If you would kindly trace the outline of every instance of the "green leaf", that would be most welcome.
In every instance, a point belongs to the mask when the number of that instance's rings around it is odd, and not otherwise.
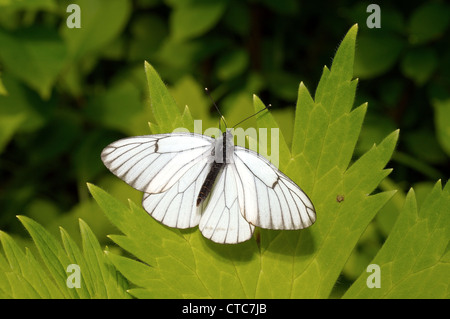
[[[59,289],[63,294],[65,298],[77,298],[76,290],[71,290],[67,289],[66,282],[67,278],[66,267],[72,263],[67,256],[59,242],[45,230],[42,226],[30,219],[24,216],[18,216],[19,219],[30,234],[34,241],[43,261]]]
[[[411,189],[407,196],[404,206],[391,233],[383,246],[371,263],[380,266],[381,287],[369,289],[366,283],[369,273],[362,273],[358,280],[351,286],[344,296],[346,298],[443,298],[447,299],[450,297],[448,276],[450,272],[450,253],[449,249],[450,237],[450,215],[448,209],[450,205],[450,183],[447,183],[443,190],[439,180],[419,209],[416,200],[415,192]]]
[[[129,0],[108,2],[104,1],[98,1],[80,0],[76,2],[80,8],[81,28],[68,28],[65,22],[61,24],[61,33],[67,45],[69,55],[73,60],[77,60],[89,53],[94,53],[100,50],[114,39],[121,33],[127,22],[131,11],[131,4]]]
[[[409,51],[401,61],[401,69],[404,75],[413,80],[419,85],[426,83],[436,69],[438,64],[438,59],[437,55],[433,49],[427,48],[422,48]]]
[[[142,105],[140,91],[130,83],[125,82],[112,86],[103,94],[99,94],[92,98],[88,106],[86,107],[85,112],[88,118],[95,122],[99,122],[105,126],[111,128],[116,129],[130,135],[141,135],[148,134],[148,127],[145,119],[150,120],[150,114]]]
[[[24,29],[11,33],[0,30],[0,58],[5,65],[7,70],[22,80],[39,93],[43,99],[49,99],[52,87],[54,84],[63,67],[67,57],[66,49],[62,40],[54,30],[38,27],[31,29]]]
[[[82,282],[81,283],[80,289],[76,289],[80,297],[81,298],[87,298],[94,295],[95,288],[93,286],[92,277],[82,252],[71,237],[69,235],[66,230],[60,227],[60,232],[64,248],[70,260],[75,264],[79,265],[83,275],[81,278]]]
[[[245,50],[241,49],[237,49],[229,52],[225,52],[220,58],[217,62],[216,69],[217,74],[218,78],[222,81],[228,81],[235,77],[236,77],[243,73],[247,68],[249,61],[249,54]]]
[[[410,153],[416,159],[423,162],[434,163],[444,163],[448,161],[448,158],[442,150],[435,136],[432,131],[422,129],[418,129],[408,133],[404,138],[405,145],[407,145]],[[439,174],[433,178],[437,178],[440,176]]]
[[[82,238],[84,256],[86,261],[87,270],[90,272],[91,278],[95,278],[94,283],[94,292],[91,297],[102,298],[112,298],[114,299],[127,297],[124,288],[121,284],[123,281],[120,274],[118,274],[101,249],[100,245],[94,234],[88,226],[83,220],[80,220],[80,230]]]
[[[434,115],[435,121],[437,138],[442,148],[449,157],[450,155],[450,99],[445,100],[435,100],[431,103],[434,106],[435,116]]]
[[[20,83],[21,82],[10,74],[5,73],[3,78],[4,84],[9,94],[5,96],[0,95],[0,118],[11,118],[16,117],[16,121],[19,117],[23,117],[22,124],[16,127],[17,132],[35,132],[39,129],[46,123],[50,113],[53,111],[55,104],[50,102],[44,102],[33,92]],[[9,128],[5,128],[6,132]]]
[[[363,78],[372,78],[380,75],[391,69],[397,61],[405,44],[403,40],[398,36],[394,34],[385,32],[372,32],[359,36],[358,41],[355,63],[355,76]]]
[[[356,89],[356,81],[352,80],[352,69],[357,28],[355,25],[347,34],[340,46],[333,61],[332,69],[325,68],[313,101],[305,86],[301,83],[299,89],[291,157],[286,167],[280,166],[283,171],[302,187],[311,198],[316,208],[318,221],[309,229],[297,232],[277,232],[265,230],[261,231],[262,270],[259,277],[257,297],[290,297],[294,298],[305,297],[323,298],[328,296],[341,270],[362,233],[377,212],[394,193],[390,192],[368,196],[388,173],[382,170],[391,156],[399,133],[395,131],[378,146],[373,148],[348,168],[364,117],[366,104],[351,111]],[[344,195],[345,200],[339,204],[336,200],[336,195]],[[333,267],[329,266],[329,260],[333,260]]]
[[[295,75],[288,72],[278,70],[274,71],[267,75],[267,79],[269,88],[275,95],[279,97],[290,101],[296,99],[296,92],[298,88],[299,79],[298,75]]]
[[[256,241],[251,241],[234,246],[216,244],[205,240],[198,231],[193,233],[165,227],[155,220],[149,217],[143,209],[130,202],[130,207],[125,206],[98,187],[88,184],[89,188],[94,198],[110,220],[118,227],[125,236],[110,236],[116,243],[137,257],[148,265],[144,274],[140,275],[136,273],[137,266],[132,262],[123,261],[123,258],[109,257],[115,266],[132,282],[144,284],[153,283],[145,286],[147,296],[155,298],[164,296],[173,298],[192,297],[200,298],[209,297],[221,298],[232,297],[239,298],[254,297],[256,278],[250,274],[259,272],[259,261],[251,256],[257,252]]]
[[[170,24],[174,39],[178,41],[186,40],[190,38],[202,35],[212,28],[219,20],[223,14],[226,8],[227,1],[223,0],[210,1],[208,0],[190,0],[188,1],[184,0],[180,1],[172,0],[171,2],[174,7],[173,13],[170,18]]]
[[[88,184],[89,189],[94,198],[110,220],[121,231],[123,235],[110,235],[112,240],[139,259],[138,261],[112,254],[107,254],[115,266],[137,287],[129,292],[139,298],[204,298],[273,298],[328,297],[353,249],[364,231],[381,207],[391,198],[395,191],[383,192],[374,195],[370,195],[391,171],[384,169],[392,154],[398,138],[398,131],[394,132],[358,159],[352,162],[352,157],[367,107],[366,103],[353,109],[357,81],[353,79],[353,65],[357,28],[356,24],[350,30],[342,42],[335,56],[331,70],[325,67],[314,100],[302,82],[299,87],[292,148],[288,146],[281,133],[279,142],[280,168],[306,191],[315,205],[318,218],[316,224],[306,230],[290,231],[257,230],[256,238],[237,245],[218,245],[204,238],[197,229],[181,230],[166,227],[152,218],[141,208],[132,202],[126,206],[98,187]],[[168,93],[166,88],[152,67],[146,63],[147,77],[149,81],[151,105],[160,132],[170,132],[176,122],[180,122],[180,112]],[[280,128],[269,111],[256,118],[258,128]],[[254,95],[253,105],[256,112],[264,107],[263,102]],[[344,195],[345,200],[340,202],[335,199],[339,195]]]
[[[1,118],[0,116],[0,153],[2,152],[6,145],[12,137],[22,123],[26,115],[22,114],[14,114],[8,115],[10,114],[3,115],[3,113]]]
[[[30,0],[26,1],[6,0],[2,0],[0,3],[0,8],[4,8],[16,10],[33,9],[39,9],[54,10],[56,7],[54,0]]]
[[[274,2],[270,0],[263,0],[262,2],[267,6],[276,12],[280,14],[289,15],[293,15],[297,14],[299,10],[299,6],[300,6],[298,2],[294,0],[280,0],[276,2]]]
[[[195,79],[190,76],[187,76],[182,78],[178,81],[170,88],[170,93],[180,106],[189,106],[189,111],[194,119],[201,119],[204,126],[207,121],[210,125],[214,124],[209,120],[210,114],[209,116],[208,108],[210,104],[210,101],[205,93],[204,87],[201,86]],[[218,119],[214,119],[215,122]],[[208,125],[205,126],[209,127]]]
[[[291,153],[282,133],[279,129],[278,125],[270,112],[266,112],[257,117],[257,123],[259,130],[266,129],[270,128],[270,132],[271,133],[267,132],[267,149],[271,151],[271,156],[278,154],[279,160],[277,161],[280,167],[285,167],[291,157]],[[260,99],[255,95],[253,97],[253,101],[255,112],[259,112],[266,107]],[[273,136],[271,135],[273,129],[277,130],[278,128],[279,139],[274,141],[273,146],[272,144]],[[259,139],[259,147],[261,148],[261,144],[263,141],[263,139]],[[272,154],[273,151],[276,154]],[[261,154],[261,149],[259,151]],[[272,162],[274,160],[271,158]]]
[[[2,273],[8,277],[9,285],[1,288],[5,293],[9,294],[9,298],[62,298],[63,296],[58,289],[47,275],[42,269],[38,262],[33,258],[30,252],[24,253],[10,236],[0,231],[0,238],[8,265],[3,266]]]
[[[450,20],[450,8],[448,4],[440,3],[426,3],[415,10],[410,19],[409,24],[409,41],[414,44],[420,44],[428,42],[443,35],[449,24]]]
[[[82,252],[65,230],[61,227],[61,235],[63,246],[45,229],[39,224],[26,216],[18,216],[19,219],[31,235],[41,258],[43,262],[38,262],[27,248],[25,254],[11,237],[4,232],[0,232],[0,237],[5,257],[0,253],[0,295],[10,298],[124,298],[131,297],[126,293],[127,284],[101,250],[97,240],[87,224],[80,220],[80,227],[83,244]],[[69,288],[66,283],[70,273],[66,272],[67,267],[72,264],[77,264],[80,268],[81,288]]]
[[[168,27],[164,17],[160,16],[156,11],[152,14],[148,13],[144,15],[139,15],[130,20],[131,24],[129,28],[131,35],[129,46],[127,50],[127,56],[129,60],[140,62],[145,59],[152,59],[157,50],[161,44],[168,35]]]
[[[8,93],[4,85],[1,77],[0,78],[0,95],[8,95]],[[1,71],[0,74],[1,75]]]

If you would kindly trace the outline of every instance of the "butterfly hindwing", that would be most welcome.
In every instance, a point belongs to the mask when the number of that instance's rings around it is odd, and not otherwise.
[[[238,193],[236,185],[235,175],[233,171],[233,164],[225,165],[216,182],[207,206],[200,221],[199,228],[203,235],[215,242],[226,244],[233,244],[245,241],[251,238],[255,227],[246,221],[241,213],[238,198]]]
[[[154,194],[144,193],[142,204],[145,210],[153,217],[165,225],[170,227],[174,227],[182,229],[194,227],[198,225],[203,211],[206,204],[199,206],[196,205],[198,195],[201,187],[212,164],[206,157],[191,167],[171,188],[163,192]]]

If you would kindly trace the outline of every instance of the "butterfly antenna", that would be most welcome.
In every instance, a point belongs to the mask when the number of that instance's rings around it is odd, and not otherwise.
[[[226,128],[228,127],[226,121],[224,117],[220,111],[217,105],[213,99],[208,89],[209,88],[205,88],[205,91],[212,102],[213,104],[220,116],[222,121],[224,122]],[[219,127],[221,130],[220,125],[220,121],[219,123]]]
[[[252,115],[249,116],[241,121],[232,127],[234,128],[245,121],[251,118],[264,111],[273,105],[270,104],[269,105]]]

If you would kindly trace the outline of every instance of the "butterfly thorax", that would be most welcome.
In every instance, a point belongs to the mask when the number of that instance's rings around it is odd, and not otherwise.
[[[214,156],[214,162],[219,163],[233,163],[234,161],[233,155],[234,149],[233,135],[230,130],[226,130],[220,138],[216,139],[215,144],[212,155]]]

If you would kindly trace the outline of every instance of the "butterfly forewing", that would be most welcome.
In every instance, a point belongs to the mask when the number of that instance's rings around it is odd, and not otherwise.
[[[204,157],[211,159],[211,150],[213,146],[214,139],[204,135],[185,133],[173,133],[171,134],[165,134],[141,136],[122,139],[108,145],[103,151],[101,157],[106,167],[112,172],[130,185],[138,190],[149,193],[158,193],[166,190],[173,186],[188,170]]]

